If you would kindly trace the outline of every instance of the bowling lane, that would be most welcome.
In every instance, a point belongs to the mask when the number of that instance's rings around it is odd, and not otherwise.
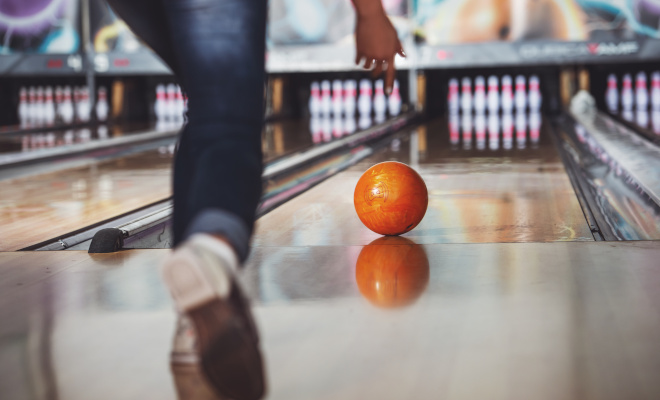
[[[425,217],[418,227],[404,235],[420,244],[445,243],[592,241],[593,237],[572,187],[550,137],[549,123],[538,116],[538,130],[528,129],[537,125],[519,123],[517,127],[503,129],[508,123],[489,121],[462,121],[454,119],[438,119],[397,137],[384,149],[346,171],[333,177],[261,218],[257,223],[258,228],[253,242],[255,246],[291,246],[364,245],[379,237],[361,224],[353,208],[353,190],[362,172],[375,163],[390,160],[405,162],[418,170],[426,181],[429,192],[429,207]]]

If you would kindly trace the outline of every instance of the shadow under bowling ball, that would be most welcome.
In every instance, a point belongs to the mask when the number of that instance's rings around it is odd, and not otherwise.
[[[410,305],[420,297],[427,287],[430,273],[428,257],[423,247],[406,238],[397,236],[386,236],[375,240],[363,248],[358,257],[356,265],[356,281],[361,294],[374,305],[385,308],[394,308]]]

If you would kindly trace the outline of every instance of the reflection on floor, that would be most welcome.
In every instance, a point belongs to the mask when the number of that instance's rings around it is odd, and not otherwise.
[[[511,150],[514,145],[514,134],[515,136],[515,144],[518,149],[525,149],[529,142],[533,147],[539,143],[542,121],[541,113],[537,111],[531,111],[527,113],[518,111],[514,114],[510,113],[480,113],[476,114],[468,113],[450,113],[448,121],[449,127],[449,139],[451,144],[456,146],[462,142],[462,147],[467,150],[475,146],[477,150],[485,150],[487,142],[489,150],[497,150],[501,147],[505,150]]]

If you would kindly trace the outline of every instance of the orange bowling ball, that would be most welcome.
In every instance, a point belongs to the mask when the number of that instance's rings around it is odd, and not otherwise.
[[[388,161],[374,165],[361,176],[356,186],[354,194],[354,203],[356,211],[363,224],[373,231],[383,235],[398,235],[409,231],[419,224],[425,214],[428,204],[428,193],[425,183],[419,174],[407,165],[399,162]]]
[[[361,294],[374,305],[385,308],[394,308],[409,305],[419,298],[428,285],[430,273],[429,262],[425,251],[423,247],[406,238],[393,236],[395,237],[380,237],[363,248],[358,257],[356,265],[356,281]]]

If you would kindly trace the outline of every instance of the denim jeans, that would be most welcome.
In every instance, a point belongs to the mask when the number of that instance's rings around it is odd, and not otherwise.
[[[263,168],[261,141],[263,114],[265,43],[267,0],[109,0],[111,7],[141,39],[151,47],[173,71],[188,97],[188,123],[181,132],[174,164],[173,181],[174,203],[173,230],[175,247],[192,234],[201,232],[223,234],[234,247],[242,261],[247,257],[256,211],[262,192],[261,176]]]

